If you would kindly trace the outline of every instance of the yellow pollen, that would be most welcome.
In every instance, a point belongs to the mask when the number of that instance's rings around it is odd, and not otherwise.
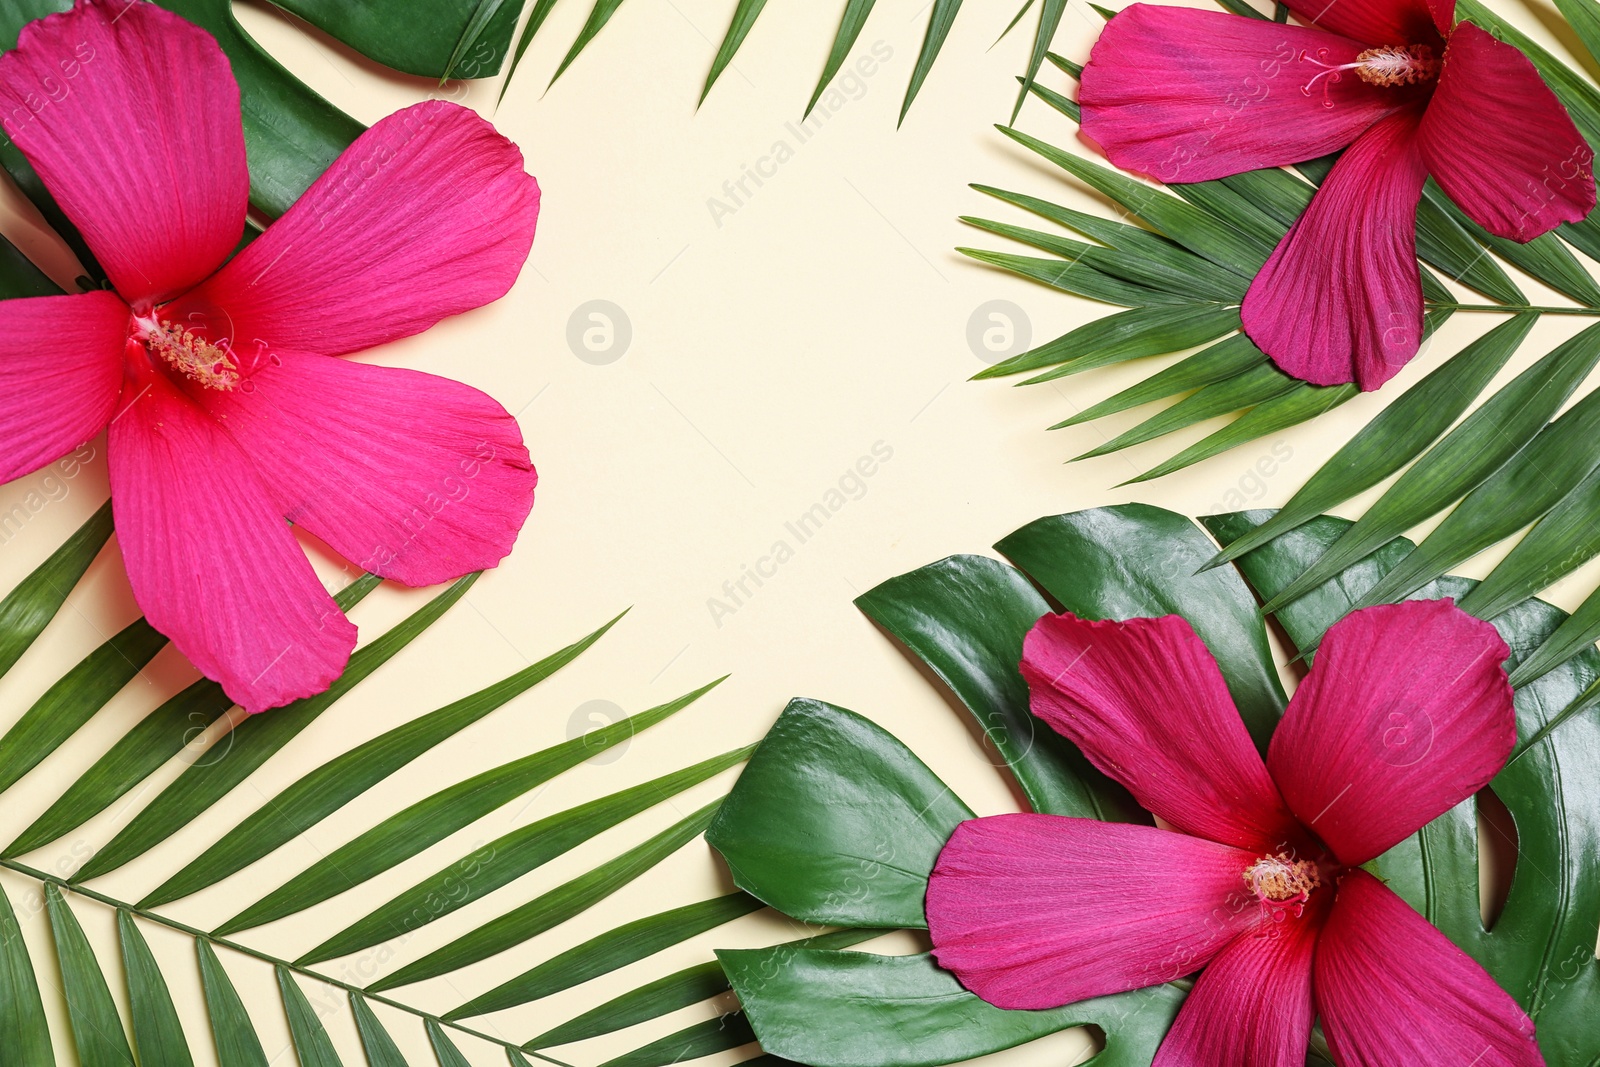
[[[1260,900],[1271,902],[1305,901],[1312,891],[1322,884],[1315,862],[1294,859],[1285,852],[1272,856],[1263,856],[1243,872],[1244,881]]]
[[[231,352],[208,341],[191,330],[161,320],[149,326],[144,341],[149,350],[163,359],[169,366],[191,380],[207,388],[231,392],[239,386],[241,379],[237,362]]]
[[[1417,44],[1404,46],[1381,46],[1363,51],[1356,58],[1355,71],[1362,80],[1370,84],[1385,87],[1396,87],[1430,80],[1438,74],[1439,64],[1428,45]]]

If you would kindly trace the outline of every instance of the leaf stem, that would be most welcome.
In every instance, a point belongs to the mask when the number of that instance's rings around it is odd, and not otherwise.
[[[1506,314],[1544,314],[1600,317],[1600,307],[1575,307],[1524,305],[1474,304],[1430,301],[1425,305],[1430,309],[1447,309],[1455,311],[1478,312],[1490,312]]]
[[[465,1034],[543,1061],[555,1067],[573,1067],[566,1062],[419,1009],[378,993],[370,993],[359,987],[225,938],[216,937],[207,932],[155,912],[141,908],[10,859],[0,858],[0,867],[116,909],[121,910],[176,931],[205,940],[212,945],[223,947],[333,987]]]

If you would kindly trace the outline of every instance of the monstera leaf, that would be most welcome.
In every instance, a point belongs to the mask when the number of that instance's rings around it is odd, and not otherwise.
[[[1217,547],[1194,522],[1157,508],[1130,504],[1040,519],[997,543],[1014,567],[984,556],[955,556],[889,580],[857,599],[862,610],[929,667],[968,708],[1033,810],[1081,817],[1148,820],[1125,795],[1031,713],[1018,667],[1024,635],[1039,615],[1061,607],[1094,619],[1183,614],[1207,642],[1257,742],[1265,745],[1285,704],[1257,602],[1278,593],[1350,525],[1321,516],[1239,558],[1238,566],[1196,571]],[[1476,801],[1467,801],[1380,857],[1373,866],[1403,897],[1482,963],[1534,1018],[1547,1063],[1564,1067],[1592,1064],[1600,1053],[1600,962],[1594,957],[1600,914],[1600,722],[1587,712],[1586,693],[1600,674],[1600,655],[1589,649],[1515,691],[1519,748],[1491,788],[1512,812],[1520,851],[1504,909],[1490,927],[1480,917]],[[740,888],[797,918],[867,931],[922,927],[925,883],[946,838],[971,811],[903,743],[861,715],[815,700],[795,700],[759,747],[707,832]],[[1148,1066],[1186,993],[1184,981],[1043,1011],[1004,1011],[967,992],[927,955],[893,956],[836,947],[775,947],[718,953],[755,1036],[769,1055],[821,1067],[931,1067],[984,1055],[1076,1025],[1093,1024],[1106,1038],[1094,1065]],[[1334,576],[1271,616],[1298,649],[1309,648],[1404,557],[1408,544],[1399,542]],[[1562,627],[1563,612],[1530,600],[1494,620],[1512,650],[1513,671]],[[1205,524],[1219,539],[1235,539],[1271,520],[1270,511],[1217,516]],[[1414,592],[1415,597],[1471,597],[1477,585],[1446,576]],[[1308,1060],[1321,1063],[1327,1052],[1315,1034]]]

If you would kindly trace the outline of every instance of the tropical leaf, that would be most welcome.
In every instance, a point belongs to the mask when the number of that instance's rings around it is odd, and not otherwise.
[[[515,1064],[528,1062],[516,1044],[396,998],[362,990],[293,957],[316,946],[265,951],[244,941],[196,929],[159,909],[241,872],[268,873],[268,885],[286,877],[273,865],[280,845],[349,806],[453,736],[513,701],[596,643],[617,619],[511,676],[339,753],[253,810],[236,810],[224,800],[351,690],[418,639],[466,594],[476,577],[470,574],[355,651],[345,672],[327,692],[260,716],[232,718],[232,704],[213,681],[199,680],[148,712],[75,774],[29,775],[62,759],[82,733],[107,729],[102,712],[165,646],[165,638],[140,619],[90,650],[0,735],[0,789],[56,790],[31,825],[9,827],[0,868],[34,885],[37,905],[0,887],[0,1058],[32,1067],[75,1058],[86,1065],[152,1063],[182,1067],[200,1050],[197,1033],[184,1034],[170,984],[143,934],[152,925],[192,936],[212,1046],[222,1067],[265,1067],[269,1061],[250,1012],[223,966],[223,956],[274,969],[296,1056],[302,1064],[337,1065],[339,1056],[301,986],[317,984],[345,994],[369,1064],[403,1064],[394,1018],[417,1030],[446,1066],[467,1062],[448,1034],[462,1034],[501,1049]],[[216,35],[240,84],[254,218],[272,218],[286,210],[363,129],[291,76],[244,32],[227,0],[166,0],[165,5]],[[376,875],[539,782],[562,773],[692,703],[711,687],[445,788],[418,809],[391,813],[355,842],[344,869],[287,872],[292,892],[267,895],[256,914],[291,913],[336,893],[348,894],[366,913],[378,902],[360,895]],[[381,61],[415,71],[479,77],[500,65],[521,5],[490,0],[429,0],[407,34],[392,33],[393,13],[419,4],[392,0],[385,4],[283,4]],[[543,819],[496,842],[506,850],[491,863],[476,849],[448,864],[441,876],[484,868],[469,897],[432,909],[429,922],[739,763],[748,753],[737,749]],[[0,601],[0,676],[25,656],[113,533],[109,503]],[[715,808],[715,800],[695,814],[508,916],[522,937],[562,924],[699,833]],[[90,884],[200,821],[223,830],[192,862],[158,873],[135,903],[100,892]],[[739,908],[722,904],[643,927],[628,924],[601,942],[612,967],[636,961],[759,906],[741,897]],[[0,146],[0,164],[78,255],[87,289],[105,281],[91,253],[20,154],[7,142]],[[110,956],[95,951],[72,910],[76,903],[115,914],[128,1009],[126,1027],[112,995]],[[44,870],[25,862],[29,854],[77,831],[119,802],[137,810],[108,841],[76,842]],[[62,291],[9,243],[0,238],[0,300]],[[43,980],[21,934],[23,918],[47,912],[61,978]],[[26,21],[69,7],[69,0],[0,0],[0,47],[9,47]],[[582,982],[594,963],[568,960],[537,972],[540,985]],[[341,610],[351,611],[380,584],[367,574],[335,594]],[[44,1009],[63,990],[68,1029],[52,1038]],[[135,791],[176,761],[180,772],[149,799]],[[456,931],[508,931],[485,916],[467,915]],[[389,938],[382,908],[370,912],[377,941]],[[674,1009],[639,1004],[637,1022]],[[401,935],[417,924],[410,915],[399,921]]]
[[[1281,607],[1399,536],[1444,513],[1442,525],[1366,597],[1372,603],[1396,600],[1497,544],[1517,541],[1467,607],[1491,618],[1540,593],[1600,553],[1600,538],[1590,537],[1600,486],[1589,477],[1600,463],[1588,419],[1600,410],[1588,381],[1600,336],[1591,328],[1551,350],[1511,382],[1495,382],[1539,320],[1559,316],[1600,319],[1600,219],[1591,217],[1521,245],[1486,233],[1429,180],[1419,206],[1417,240],[1425,301],[1425,338],[1452,316],[1498,316],[1441,365],[1406,389],[1307,479],[1272,520],[1241,533],[1210,565],[1226,563],[1394,478],[1345,536],[1272,595],[1268,611]],[[1236,315],[1245,287],[1330,171],[1333,156],[1204,182],[1158,187],[1018,129],[1000,128],[1015,143],[1059,168],[1067,185],[1092,189],[1142,226],[1062,207],[1049,197],[979,185],[976,190],[1059,227],[1040,231],[1003,218],[964,217],[976,229],[1044,252],[1022,256],[1009,249],[960,249],[990,267],[1114,307],[1104,315],[982,371],[978,379],[1025,375],[1020,385],[1048,382],[1118,363],[1171,355],[1140,381],[1105,399],[1084,403],[1050,429],[1072,427],[1164,402],[1075,458],[1104,456],[1218,419],[1230,420],[1129,480],[1157,479],[1314,418],[1358,395],[1353,386],[1313,387],[1281,373],[1240,331]],[[1524,51],[1593,143],[1600,143],[1600,90],[1587,73],[1561,61],[1474,0],[1464,0],[1457,11]],[[1523,671],[1550,670],[1600,637],[1599,590],[1592,609],[1580,613]],[[1566,0],[1560,6],[1585,48],[1600,40],[1593,2]],[[1078,104],[1039,79],[1026,89],[1076,123]],[[1570,302],[1534,305],[1512,277],[1526,275]],[[1049,52],[1051,66],[1075,80],[1083,68]],[[1245,4],[1222,3],[1231,12],[1263,17]]]
[[[961,0],[933,0],[928,6],[928,21],[898,116],[902,123],[944,47],[961,6]],[[836,76],[844,67],[874,7],[875,0],[847,0],[819,79],[801,118],[809,117]],[[728,26],[714,55],[698,96],[703,103],[737,55],[766,7],[766,0],[736,0]],[[515,5],[509,0],[479,0],[485,7],[494,9],[496,21],[504,9],[527,7],[527,19],[510,58],[501,96],[555,4],[555,0],[523,0]],[[1066,0],[1043,0],[1018,103],[1018,110],[1037,77],[1066,6]],[[594,0],[585,21],[549,80],[553,84],[586,49],[622,7],[622,0]],[[478,45],[484,56],[483,74],[467,74],[456,68],[457,76],[477,77],[496,72],[504,50],[497,36]],[[876,48],[855,60],[870,72],[879,59]],[[412,3],[432,7],[462,0],[408,0]],[[286,6],[312,6],[305,0],[280,0]],[[376,7],[400,6],[403,0],[390,0]],[[1013,27],[1026,12],[1026,8],[1010,23]],[[382,56],[367,53],[385,63]]]
[[[218,953],[273,970],[300,1064],[339,1065],[340,1055],[305,990],[319,984],[345,996],[368,1064],[403,1066],[399,1022],[425,1036],[441,1063],[468,1063],[449,1034],[461,1034],[522,1057],[518,1044],[462,1023],[467,1011],[442,1020],[429,1010],[316,970],[314,964],[389,940],[470,905],[477,908],[455,941],[374,985],[404,985],[415,973],[459,968],[563,923],[650,871],[656,863],[701,833],[721,801],[714,799],[677,823],[502,915],[485,915],[477,900],[551,859],[741,764],[751,750],[738,748],[542,818],[455,859],[412,891],[375,908],[367,889],[377,875],[516,797],[682,711],[717,686],[714,682],[650,710],[448,785],[382,821],[270,892],[217,934],[196,929],[160,909],[178,898],[205,894],[229,875],[250,871],[271,883],[278,846],[368,795],[383,781],[491,713],[505,714],[536,685],[583,656],[622,618],[617,616],[558,651],[471,695],[396,725],[332,757],[252,811],[224,802],[268,758],[294,745],[297,734],[390,659],[403,653],[467,593],[475,574],[446,589],[356,651],[346,672],[326,694],[245,719],[195,750],[196,727],[214,725],[231,707],[213,682],[198,681],[148,714],[77,777],[29,778],[59,795],[0,859],[0,869],[33,883],[39,903],[22,911],[47,913],[60,979],[43,980],[23,937],[14,892],[0,887],[0,1043],[6,1062],[41,1067],[73,1055],[88,1067],[145,1063],[185,1067],[197,1058],[200,1035],[185,1032],[170,978],[146,941],[146,929],[163,928],[193,937],[211,1037],[221,1067],[266,1067],[258,1029]],[[80,733],[103,728],[101,710],[137,673],[115,666],[116,654],[134,655],[140,666],[165,642],[138,621],[88,654],[0,736],[7,773],[0,791],[17,786],[27,770],[56,761]],[[556,954],[492,996],[518,1003],[581,983],[735,920],[762,905],[737,895],[683,906],[596,936],[582,954]],[[0,676],[25,657],[112,534],[109,510],[103,508],[0,601]],[[182,758],[187,748],[194,760],[75,871],[59,859],[40,870],[23,855],[81,826],[150,775]],[[336,893],[361,902],[366,916],[322,947],[299,946],[299,961],[274,937],[270,951],[227,934],[312,905]],[[92,880],[200,820],[223,831],[193,861],[158,874],[135,903],[93,889]],[[119,961],[93,948],[73,909],[105,907],[116,922]],[[342,609],[352,610],[380,584],[365,575],[335,596]],[[53,1040],[44,1011],[46,997],[62,996],[69,1027]],[[676,1008],[659,999],[634,1005],[640,1022]],[[126,1023],[111,990],[117,973],[128,994]]]
[[[858,600],[873,618],[916,621],[887,628],[952,689],[987,731],[994,695],[1018,690],[1021,639],[1036,619],[1010,606],[1006,590],[1036,583],[1059,605],[1090,619],[1182,614],[1201,630],[1241,708],[1256,693],[1259,721],[1268,737],[1284,705],[1276,684],[1241,685],[1273,667],[1252,602],[1273,597],[1353,526],[1346,520],[1314,516],[1221,567],[1194,576],[1195,564],[1214,554],[1216,544],[1187,518],[1136,504],[1042,518],[997,543],[1021,571],[984,557],[952,557],[893,579]],[[1600,1040],[1589,1021],[1600,1009],[1600,964],[1593,945],[1600,913],[1600,795],[1592,789],[1600,747],[1600,720],[1583,712],[1600,686],[1600,653],[1589,650],[1515,692],[1519,747],[1491,787],[1515,815],[1520,852],[1505,909],[1491,927],[1480,918],[1477,815],[1469,799],[1375,861],[1374,867],[1398,892],[1487,968],[1535,1019],[1546,1062],[1563,1067],[1594,1064]],[[795,700],[758,748],[708,833],[741,888],[797,917],[916,927],[932,858],[968,810],[902,742],[858,714],[814,700]],[[726,950],[717,953],[752,1031],[768,1055],[821,1067],[928,1067],[981,1056],[1076,1025],[1095,1024],[1106,1042],[1090,1064],[1148,1067],[1186,992],[1182,981],[1044,1011],[1004,1011],[982,1002],[926,954],[884,955],[832,945]],[[1295,651],[1310,648],[1405,557],[1410,544],[1396,542],[1347,568],[1271,615]],[[1526,601],[1494,620],[1512,650],[1513,672],[1561,628],[1564,613],[1540,601]],[[1055,748],[1015,742],[1021,734],[994,740],[1006,768],[1020,782],[1039,779],[1041,762],[1066,781],[1077,771]],[[1270,511],[1214,516],[1206,525],[1219,541],[1235,540],[1272,520]],[[620,1060],[644,1067],[673,1044],[713,1040],[711,1023],[701,1023]],[[1475,582],[1444,575],[1411,595],[1471,597]],[[1326,1047],[1314,1033],[1306,1062],[1327,1064]],[[713,983],[707,972],[685,971],[672,981]],[[574,1020],[557,1038],[599,1032]],[[819,760],[838,770],[818,775]]]

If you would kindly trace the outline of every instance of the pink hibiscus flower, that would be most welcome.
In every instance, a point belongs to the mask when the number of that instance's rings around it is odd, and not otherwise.
[[[0,62],[0,121],[103,265],[115,290],[0,302],[0,482],[36,470],[109,426],[109,471],[118,540],[136,600],[151,624],[245,709],[257,711],[324,690],[344,668],[357,634],[319,582],[285,518],[364,568],[409,585],[433,584],[496,564],[509,550],[531,507],[536,477],[514,418],[483,393],[445,378],[335,358],[422,331],[441,319],[496,300],[513,284],[533,239],[540,194],[517,149],[472,112],[444,102],[421,103],[381,121],[360,137],[279,221],[229,261],[244,229],[249,185],[238,88],[217,42],[192,24],[143,0],[79,0],[72,10],[31,24]]]
[[[1288,0],[1288,6],[1312,26],[1287,25],[1217,12],[1134,4],[1109,21],[1081,75],[1081,130],[1119,166],[1170,183],[1208,180],[1259,168],[1295,164],[1350,146],[1250,286],[1241,308],[1245,332],[1286,372],[1318,385],[1357,382],[1364,391],[1380,387],[1418,352],[1424,305],[1415,248],[1416,210],[1428,175],[1468,214],[1492,234],[1522,242],[1587,215],[1596,204],[1592,151],[1526,56],[1470,22],[1452,26],[1456,0]]]
[[[1182,617],[1093,622],[1066,615],[1043,617],[1025,641],[1023,662],[1033,710],[1172,829],[1033,814],[979,818],[960,824],[940,855],[927,891],[926,910],[936,958],[978,996],[1002,1008],[1039,1010],[1201,973],[1155,1058],[1156,1067],[1302,1067],[1314,1015],[1320,1015],[1330,1049],[1341,1067],[1408,1067],[1434,1064],[1521,1067],[1543,1063],[1529,1018],[1481,967],[1361,866],[1484,786],[1504,763],[1516,739],[1511,695],[1502,664],[1509,650],[1490,626],[1441,599],[1355,611],[1329,630],[1272,739],[1265,765],[1246,732],[1213,657]]]

